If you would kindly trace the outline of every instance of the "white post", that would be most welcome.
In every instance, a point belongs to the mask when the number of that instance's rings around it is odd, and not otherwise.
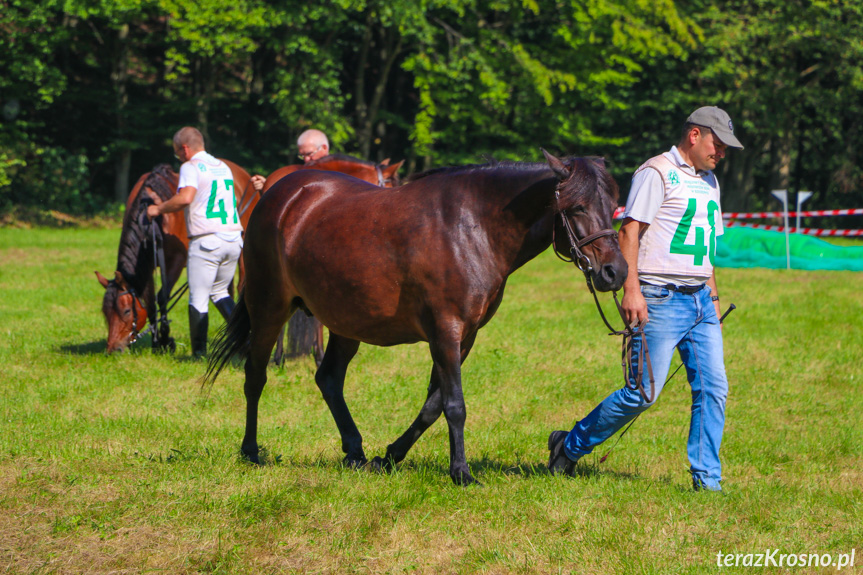
[[[814,193],[807,191],[799,191],[797,195],[797,206],[796,229],[799,234],[800,226],[800,217],[801,208],[802,204],[810,198]]]
[[[787,269],[791,269],[790,262],[790,240],[789,233],[788,210],[788,195],[787,190],[775,190],[770,193],[778,199],[783,202],[783,214],[786,242],[786,251]]]

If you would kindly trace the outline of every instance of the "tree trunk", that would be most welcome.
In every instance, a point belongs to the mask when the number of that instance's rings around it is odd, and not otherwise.
[[[115,55],[111,77],[115,92],[116,118],[116,124],[117,132],[115,141],[119,144],[115,161],[114,197],[116,202],[125,203],[129,191],[129,175],[131,160],[131,153],[128,140],[126,114],[128,99],[127,83],[128,77],[128,47],[129,25],[124,23],[117,31]]]

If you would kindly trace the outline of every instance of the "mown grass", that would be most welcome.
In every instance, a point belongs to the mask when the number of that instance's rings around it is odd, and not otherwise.
[[[467,407],[466,446],[472,471],[484,487],[462,489],[449,482],[446,425],[436,422],[394,473],[382,475],[342,468],[338,432],[314,384],[310,359],[272,368],[261,406],[260,437],[268,464],[254,467],[238,457],[245,410],[241,369],[229,367],[207,394],[198,387],[203,365],[189,360],[186,314],[175,312],[173,328],[180,347],[175,356],[153,356],[144,340],[124,356],[104,356],[106,330],[100,313],[101,289],[92,271],[113,272],[118,230],[0,230],[0,571],[14,573],[667,573],[746,572],[752,569],[717,568],[716,553],[756,553],[779,547],[782,553],[857,553],[856,571],[863,562],[863,438],[861,273],[723,269],[717,272],[724,305],[737,303],[724,331],[731,390],[724,448],[724,495],[691,492],[685,450],[690,396],[682,373],[670,383],[656,407],[644,415],[602,465],[603,448],[579,464],[578,478],[551,477],[545,469],[548,432],[569,427],[621,383],[618,341],[607,337],[579,273],[546,254],[514,275],[498,315],[481,333],[463,372]],[[430,363],[425,345],[386,349],[363,346],[349,371],[346,395],[370,455],[380,455],[414,418],[424,398]]]

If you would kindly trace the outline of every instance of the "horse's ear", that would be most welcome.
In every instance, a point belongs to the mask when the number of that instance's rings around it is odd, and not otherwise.
[[[571,170],[566,167],[562,162],[562,161],[542,148],[540,148],[553,172],[562,180],[569,178],[571,174]]]
[[[386,179],[392,178],[397,172],[400,168],[404,162],[404,159],[391,166],[388,166],[382,169],[382,173]]]
[[[103,287],[103,288],[107,289],[109,282],[99,271],[95,271],[95,273],[99,282]]]
[[[604,157],[596,156],[592,156],[594,157],[590,157],[590,159],[594,164],[603,169],[607,169],[608,165],[606,160]]]
[[[114,279],[118,285],[125,289],[127,285],[124,277],[120,271],[116,269]]]
[[[385,158],[385,159],[381,161],[379,165],[382,167],[387,166],[388,166],[390,162],[390,158]]]

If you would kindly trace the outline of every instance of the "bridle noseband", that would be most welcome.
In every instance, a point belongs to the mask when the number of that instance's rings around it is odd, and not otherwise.
[[[588,284],[592,286],[592,283],[588,275],[593,269],[589,259],[580,249],[598,239],[607,236],[617,237],[617,233],[614,229],[608,228],[589,235],[579,240],[566,217],[564,212],[560,207],[560,198],[559,189],[556,189],[555,195],[557,210],[560,215],[563,226],[570,244],[570,259],[567,259],[558,252],[554,235],[554,225],[552,228],[552,245],[555,253],[560,260],[567,262],[573,262],[586,276],[588,280]]]

